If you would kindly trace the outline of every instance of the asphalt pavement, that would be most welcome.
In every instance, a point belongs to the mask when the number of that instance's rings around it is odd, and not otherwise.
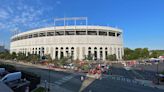
[[[118,78],[108,76],[104,77],[104,75],[100,81],[100,79],[96,79],[88,78],[84,76],[84,80],[82,82],[81,77],[83,75],[81,75],[74,73],[70,73],[66,72],[58,71],[51,70],[50,73],[50,78],[51,84],[56,85],[54,86],[59,87],[65,89],[64,91],[56,90],[54,89],[50,91],[52,92],[56,92],[54,91],[61,92],[80,92],[78,91],[87,92],[164,92],[164,90],[162,90],[155,88],[150,87],[141,85],[141,84],[136,83],[131,80],[135,79],[137,76],[139,77],[138,75],[132,72],[133,71],[128,71],[122,68],[113,68],[112,70],[112,74],[115,75],[123,76],[123,79],[122,77]],[[16,69],[25,70],[31,72],[33,72],[41,76],[41,80],[43,81],[45,80],[49,80],[49,71],[48,69],[44,69],[32,66],[19,64],[13,63],[9,63],[16,66],[18,68]]]

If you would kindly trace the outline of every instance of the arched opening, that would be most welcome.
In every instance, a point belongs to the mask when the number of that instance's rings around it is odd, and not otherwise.
[[[105,59],[107,59],[108,51],[107,46],[105,49]]]
[[[34,54],[34,47],[32,50],[32,54]]]
[[[58,59],[58,48],[56,46],[55,51],[55,59]]]
[[[66,47],[66,57],[69,57],[69,49],[70,48]]]
[[[39,51],[38,53],[40,56],[41,52],[41,48],[39,48]]]
[[[74,57],[74,47],[72,47],[71,50],[71,59],[75,58]]]
[[[103,58],[103,51],[101,46],[100,48],[100,60],[104,59]]]
[[[64,58],[63,47],[61,47],[60,55],[60,59]]]
[[[97,47],[95,47],[94,50],[94,60],[97,60]]]
[[[37,56],[37,48],[35,48],[35,53]]]
[[[88,47],[88,57],[89,57],[93,56],[91,54],[91,47]]]

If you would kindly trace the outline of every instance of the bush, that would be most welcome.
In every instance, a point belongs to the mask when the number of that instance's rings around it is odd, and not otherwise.
[[[16,70],[16,68],[12,65],[1,63],[0,66],[0,68],[4,68],[9,72],[15,72]]]
[[[38,88],[31,92],[45,92],[47,90],[45,88],[41,87]]]
[[[82,68],[82,70],[86,71],[89,70],[89,65],[83,65]]]
[[[26,78],[29,82],[30,80],[30,91],[36,88],[39,83],[40,85],[40,80],[42,78],[38,75],[34,73],[25,71],[21,71],[22,73],[22,78]]]
[[[160,73],[164,75],[164,71],[163,71]]]

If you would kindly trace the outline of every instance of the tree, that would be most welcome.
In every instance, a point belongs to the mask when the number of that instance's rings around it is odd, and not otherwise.
[[[107,60],[112,61],[116,61],[117,60],[116,55],[117,54],[112,54],[114,55],[107,55]]]
[[[93,60],[93,54],[88,54],[90,55],[85,55],[85,60]]]
[[[26,58],[26,61],[33,63],[35,63],[40,60],[40,59],[39,55],[31,54],[32,55],[28,55]]]
[[[144,59],[148,58],[149,56],[149,52],[148,48],[143,48],[141,53],[141,57]]]
[[[48,63],[53,63],[53,61],[54,61],[50,55],[46,55],[46,60],[47,58]]]
[[[134,54],[132,55],[134,55],[134,59],[141,59],[142,55],[142,48],[137,48],[134,50]]]
[[[59,60],[59,64],[63,66],[64,65],[69,63],[67,62],[69,59],[69,58],[65,57]]]
[[[0,54],[0,58],[3,59],[12,59],[11,55],[8,51],[6,52],[1,52]]]
[[[38,55],[32,55],[32,61],[35,63],[39,61],[40,60],[40,56]]]
[[[26,55],[23,53],[19,52],[17,55],[17,60],[26,60]]]
[[[13,59],[17,58],[17,56],[16,52],[12,52],[11,57],[11,59]]]
[[[129,48],[125,48],[124,50],[124,54],[123,59],[125,60],[129,60],[134,58],[133,53],[135,52]]]
[[[157,51],[152,51],[151,55],[150,53],[150,58],[157,58],[159,56]]]

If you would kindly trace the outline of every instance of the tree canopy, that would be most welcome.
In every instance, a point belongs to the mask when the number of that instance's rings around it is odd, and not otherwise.
[[[157,50],[149,51],[148,48],[137,48],[133,50],[129,48],[125,48],[124,50],[124,54],[123,59],[125,60],[129,60],[142,59],[152,58],[156,58],[160,56],[160,55],[164,55],[164,54],[160,53],[162,52]]]

